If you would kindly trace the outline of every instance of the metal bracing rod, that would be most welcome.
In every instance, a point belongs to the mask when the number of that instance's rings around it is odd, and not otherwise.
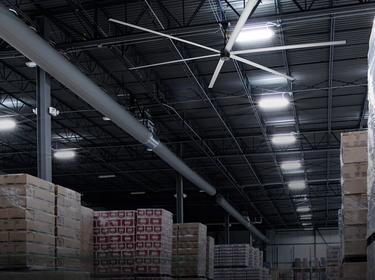
[[[140,142],[152,149],[160,157],[191,182],[204,191],[213,196],[216,194],[216,189],[201,177],[189,167],[164,145],[157,140],[150,131],[146,128],[126,110],[109,96],[73,65],[15,16],[7,10],[4,6],[0,4],[0,37],[27,57],[36,63],[52,76],[85,101],[104,115],[109,117],[112,121]],[[242,223],[240,218],[245,219],[228,203],[223,203],[223,208],[230,212]],[[257,236],[262,240],[266,240],[265,236],[260,233],[256,228],[246,222],[247,228],[255,233],[258,232]]]

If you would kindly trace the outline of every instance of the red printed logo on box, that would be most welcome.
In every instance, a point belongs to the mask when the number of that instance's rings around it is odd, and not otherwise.
[[[148,241],[149,240],[149,236],[146,234],[137,234],[137,241]]]
[[[161,239],[161,234],[150,234],[150,240],[153,241],[160,241]]]
[[[150,224],[153,225],[161,225],[162,223],[162,219],[160,218],[150,218]]]

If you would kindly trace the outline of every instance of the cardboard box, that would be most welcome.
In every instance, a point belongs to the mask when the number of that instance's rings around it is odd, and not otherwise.
[[[366,225],[367,223],[367,215],[368,211],[367,209],[349,210],[344,209],[342,210],[343,220],[345,225]]]
[[[55,186],[55,204],[56,226],[55,230],[56,234],[55,252],[56,260],[55,265],[57,270],[79,270],[81,267],[80,256],[81,258],[81,196],[78,192],[59,186]]]
[[[207,228],[205,225],[198,223],[188,223],[184,224],[177,224],[173,225],[173,257],[172,274],[177,277],[201,277],[206,276],[207,272]]]
[[[368,139],[368,132],[366,131],[356,131],[354,132],[345,132],[341,134],[341,146],[344,150],[346,148],[361,147],[367,147]]]
[[[48,191],[49,192],[53,192],[54,190],[54,184],[38,178],[27,174],[11,174],[7,175],[1,175],[0,178],[0,188],[4,186],[11,185],[26,185],[32,187],[40,188]]]
[[[206,245],[207,253],[206,271],[206,275],[208,279],[214,279],[214,255],[215,239],[212,237],[208,236],[207,239],[207,247]]]
[[[90,275],[89,273],[77,272],[69,272],[47,271],[40,272],[36,271],[30,271],[24,272],[20,271],[16,272],[9,272],[3,271],[5,272],[0,272],[0,279],[13,280],[37,280],[41,279],[46,280],[90,280]]]
[[[344,240],[366,240],[367,232],[367,226],[365,225],[358,225],[352,226],[348,225],[344,225],[342,231],[344,232],[342,232]]]
[[[343,208],[349,210],[354,209],[352,210],[361,209],[367,209],[368,207],[368,199],[367,194],[353,194],[351,195],[344,195],[342,198],[342,200]]]
[[[360,163],[362,162],[367,163],[368,161],[368,152],[367,147],[356,147],[352,148],[348,148],[342,149],[341,154],[341,164],[356,163]]]
[[[83,207],[81,209],[81,236],[80,240],[81,254],[81,270],[84,271],[93,272],[93,244],[94,240],[93,236],[94,232],[94,212],[91,208]]]
[[[365,262],[346,262],[342,264],[343,274],[343,279],[348,280],[366,280],[367,274],[367,263]]]
[[[366,240],[344,240],[343,243],[343,257],[344,259],[352,256],[358,257],[361,256],[366,256],[367,254]]]
[[[367,194],[367,178],[363,178],[361,179],[342,179],[341,185],[342,187],[342,192],[344,195],[357,194]]]
[[[367,171],[368,167],[367,163],[348,163],[350,164],[345,164],[341,166],[341,176],[344,180],[349,179],[367,179]]]

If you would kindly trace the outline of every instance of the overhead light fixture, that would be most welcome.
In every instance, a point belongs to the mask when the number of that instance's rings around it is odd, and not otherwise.
[[[267,40],[272,38],[275,34],[273,30],[267,26],[264,27],[260,27],[245,29],[242,30],[237,38],[237,43],[248,43],[262,41]]]
[[[28,61],[24,64],[28,67],[30,68],[34,68],[38,65],[33,61]]]
[[[103,116],[102,119],[104,121],[110,121],[111,119],[109,117]]]
[[[312,225],[312,223],[302,223],[302,226],[307,227],[311,227]]]
[[[129,194],[134,195],[143,195],[147,193],[143,191],[138,191],[140,192],[132,192]]]
[[[16,121],[13,119],[9,118],[5,118],[1,119],[0,117],[0,131],[4,131],[13,130],[17,125]]]
[[[259,100],[258,104],[261,109],[268,110],[274,110],[284,108],[288,106],[289,104],[289,100],[283,96],[278,96],[280,97],[265,97]]]
[[[76,154],[75,150],[69,149],[62,149],[60,150],[56,150],[54,153],[54,157],[57,159],[61,159],[66,160],[75,158]]]
[[[294,170],[301,168],[302,166],[301,162],[299,160],[297,161],[288,161],[282,162],[280,166],[281,168],[282,169],[287,171]]]
[[[115,178],[117,176],[114,174],[108,174],[106,175],[99,175],[98,178],[101,179]]]
[[[277,135],[274,135],[272,138],[272,143],[275,145],[287,145],[294,144],[296,141],[296,136],[293,134],[281,134]]]
[[[183,198],[187,198],[187,196],[184,192],[183,197]],[[174,197],[177,198],[177,194],[174,194]]]
[[[312,215],[310,214],[303,214],[305,215],[300,215],[300,220],[311,220],[312,219]]]
[[[301,207],[297,207],[296,211],[300,213],[304,213],[312,211],[311,210],[310,206],[299,206]]]
[[[304,190],[306,188],[306,184],[304,180],[298,180],[294,181],[290,181],[288,184],[288,188],[293,191],[297,191]]]

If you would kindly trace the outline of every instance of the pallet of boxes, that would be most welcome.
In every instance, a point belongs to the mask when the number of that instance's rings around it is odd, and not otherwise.
[[[214,243],[213,239],[207,237],[207,227],[200,223],[186,223],[184,224],[174,224],[173,229],[173,260],[172,271],[174,279],[204,279],[208,278],[212,279],[213,249]]]
[[[147,280],[171,279],[172,245],[172,230],[173,222],[171,213],[163,209],[140,209],[136,210],[100,211],[94,213],[94,279],[117,279],[126,280],[128,279]]]
[[[342,267],[343,279],[358,280],[366,279],[367,263],[367,257],[366,244],[368,203],[367,200],[367,170],[368,166],[367,153],[367,132],[364,131],[343,133],[341,136],[341,173],[342,195],[341,223],[340,225],[342,256]]]
[[[368,100],[369,104],[368,108],[369,112],[368,121],[368,197],[369,195],[368,206],[369,210],[368,215],[367,249],[368,257],[368,280],[375,280],[375,265],[374,267],[375,259],[375,141],[375,87],[374,89],[375,81],[375,29],[374,25],[370,39],[368,57]]]
[[[0,279],[14,280],[39,279],[49,280],[70,279],[89,279],[89,273],[81,272],[80,255],[80,224],[78,214],[70,216],[73,205],[79,213],[81,207],[79,196],[73,191],[66,192],[62,187],[58,187],[51,183],[26,174],[17,174],[13,175],[0,175]],[[76,236],[68,238],[70,229]],[[70,194],[74,196],[74,201],[70,201]],[[65,215],[69,213],[69,218]],[[67,261],[67,257],[72,260]]]
[[[266,280],[271,279],[271,275],[269,269],[263,267],[263,262],[262,251],[253,247],[248,244],[232,244],[228,245],[215,245],[215,258],[214,256],[215,263],[215,280]]]
[[[340,280],[341,278],[341,250],[339,246],[327,246],[326,253],[327,259],[326,257],[327,263],[326,270],[327,280]]]

